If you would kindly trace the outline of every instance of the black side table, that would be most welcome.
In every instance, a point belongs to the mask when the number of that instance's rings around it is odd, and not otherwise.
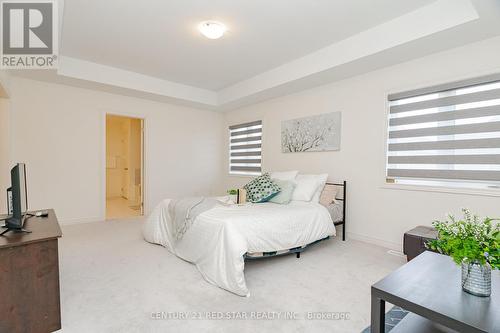
[[[403,245],[403,253],[407,255],[407,260],[409,261],[422,253],[426,250],[425,244],[428,240],[437,239],[438,233],[433,227],[423,226],[417,226],[404,234]]]
[[[385,301],[389,302],[410,312],[390,333],[406,332],[426,332],[454,332],[450,330],[469,333],[500,332],[500,271],[492,271],[492,293],[490,297],[476,297],[461,290],[461,268],[454,263],[450,257],[427,251],[414,259],[375,284],[371,287],[371,333],[383,333],[385,329]]]

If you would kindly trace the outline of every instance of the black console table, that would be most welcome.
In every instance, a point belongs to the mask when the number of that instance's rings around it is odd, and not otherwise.
[[[371,287],[371,333],[384,333],[385,313],[385,301],[389,302],[410,312],[390,333],[437,332],[500,332],[500,271],[492,271],[492,295],[486,298],[474,296],[462,291],[461,286],[461,268],[454,263],[450,257],[435,253],[426,251],[375,284]]]

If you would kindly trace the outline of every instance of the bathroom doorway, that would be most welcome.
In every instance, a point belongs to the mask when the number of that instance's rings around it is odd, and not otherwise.
[[[108,114],[106,117],[106,219],[114,219],[134,217],[143,215],[143,167],[144,163],[143,158],[143,119],[123,116],[113,115]]]

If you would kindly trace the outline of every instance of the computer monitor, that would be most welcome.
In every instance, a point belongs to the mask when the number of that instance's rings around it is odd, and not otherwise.
[[[6,223],[5,227],[11,230],[22,230],[24,224],[24,220],[28,209],[27,193],[26,172],[26,167],[24,163],[18,163],[11,171],[11,187],[7,191],[12,196],[10,201],[12,206],[8,209],[12,211],[12,217],[6,219]]]

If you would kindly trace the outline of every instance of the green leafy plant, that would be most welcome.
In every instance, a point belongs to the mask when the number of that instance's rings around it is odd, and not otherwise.
[[[481,220],[477,215],[472,215],[468,209],[462,209],[465,218],[457,220],[453,215],[448,215],[448,221],[436,221],[432,223],[438,232],[438,239],[429,241],[426,246],[435,251],[451,256],[455,262],[459,265],[464,261],[471,263],[479,263],[483,265],[489,264],[492,269],[500,269],[500,224],[497,223],[498,219],[493,219],[487,217]]]
[[[231,190],[227,190],[227,193],[230,195],[236,195],[238,194],[238,190],[236,189],[229,189]]]

